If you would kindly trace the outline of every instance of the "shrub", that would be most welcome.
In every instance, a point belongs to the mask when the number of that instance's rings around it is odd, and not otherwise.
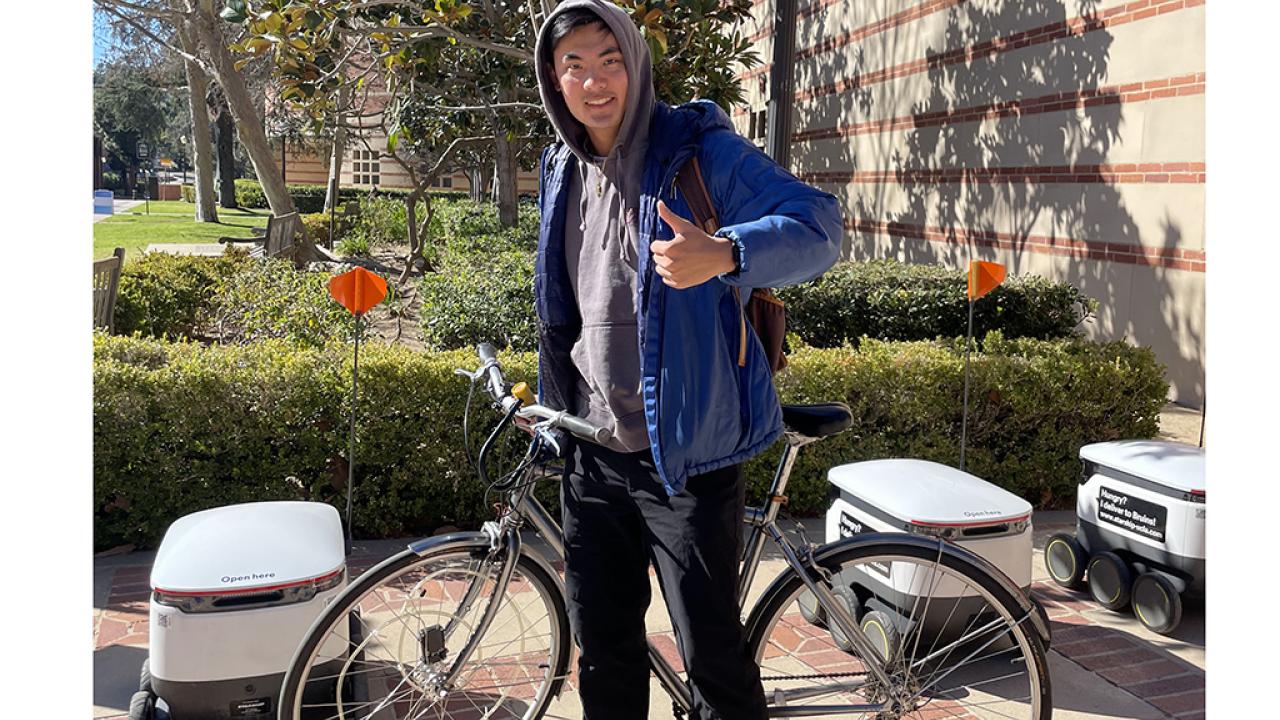
[[[194,185],[188,184],[183,184],[181,187],[181,200],[188,203],[195,203],[195,189]]]
[[[314,213],[323,211],[327,190],[325,185],[287,184],[289,192],[298,213]],[[265,208],[269,207],[259,181],[250,179],[236,179],[236,202],[243,208]],[[339,201],[360,200],[371,195],[367,188],[344,186],[339,188],[338,197]],[[411,191],[403,189],[391,188],[377,190],[376,196],[402,198]],[[432,194],[437,197],[466,197],[463,193],[450,192]]]
[[[242,208],[265,208],[269,207],[259,181],[241,178],[234,181],[235,191],[235,198],[238,206]]]
[[[354,323],[347,311],[330,296],[328,286],[332,273],[297,270],[289,260],[261,258],[225,278],[214,295],[208,311],[213,326],[223,342],[254,342],[266,339],[280,339],[303,345],[318,346],[335,339],[350,339]]]
[[[367,239],[361,236],[347,236],[338,242],[335,247],[336,252],[341,256],[358,257],[369,257],[371,250],[370,244]]]
[[[536,350],[537,336],[533,302],[533,259],[527,252],[508,252],[468,257],[447,253],[440,269],[423,277],[420,286],[423,333],[428,347],[443,349],[473,347],[480,342],[489,342],[500,348],[508,347],[521,351]]]
[[[539,213],[536,205],[531,203],[520,203],[517,226],[505,229],[499,224],[496,203],[477,203],[468,199],[460,199],[438,203],[436,216],[433,220],[433,238],[443,238],[445,247],[450,251],[467,255],[488,254],[519,250],[532,253],[536,250],[539,225]]]
[[[329,236],[330,219],[328,214],[319,212],[313,213],[301,214],[300,219],[311,241],[318,245],[325,245]]]
[[[933,265],[910,265],[891,260],[840,263],[814,282],[780,290],[779,295],[787,304],[788,328],[808,344],[818,347],[836,347],[864,336],[888,340],[921,340],[965,336],[967,321],[966,272]],[[1055,338],[1072,335],[1080,323],[1097,309],[1097,302],[1073,286],[1032,275],[1011,277],[975,304],[974,333],[977,338],[997,329],[1009,337]]]
[[[351,350],[341,343],[305,348],[274,340],[240,346],[211,346],[97,334],[94,348],[94,468],[95,546],[102,548],[126,543],[153,546],[169,523],[185,513],[234,502],[307,498],[344,507],[346,438]],[[968,469],[975,474],[1028,498],[1041,508],[1070,506],[1079,472],[1078,448],[1087,442],[1154,436],[1167,387],[1151,351],[1118,342],[1100,345],[1080,340],[1007,340],[993,333],[973,360]],[[493,513],[460,445],[466,385],[452,370],[477,365],[473,350],[427,353],[373,344],[362,350],[353,524],[357,537],[400,537],[428,532],[441,524],[475,527]],[[798,349],[777,379],[784,402],[845,401],[854,413],[852,429],[802,450],[788,489],[789,511],[800,516],[821,513],[827,504],[826,468],[839,464],[880,457],[918,457],[954,465],[958,456],[963,357],[959,346],[923,342],[899,343],[865,340],[860,348]],[[750,500],[759,503],[781,452],[781,443],[746,464]],[[501,358],[509,380],[535,380],[535,354],[508,352]],[[482,401],[472,406],[473,446],[496,418]],[[540,493],[555,508],[556,485],[550,482]],[[301,486],[284,481],[292,474]]]
[[[204,310],[224,279],[243,269],[249,262],[246,251],[236,250],[219,257],[182,256],[159,253],[145,254],[125,266],[121,273],[115,316],[116,331],[121,334],[139,333],[160,337],[189,337],[200,334],[199,328],[208,318]]]
[[[119,334],[138,333],[155,337],[215,340],[231,344],[276,338],[299,344],[317,346],[334,339],[350,339],[353,325],[351,317],[328,293],[328,282],[333,273],[298,270],[286,259],[249,258],[243,249],[220,257],[180,256],[161,254],[146,254],[123,270],[115,317]],[[389,286],[388,303],[394,298],[394,286]]]
[[[344,236],[344,240],[351,242],[353,247],[363,247],[365,255],[373,246],[392,244],[406,244],[408,240],[407,221],[407,210],[402,197],[379,196],[360,198],[359,213]]]

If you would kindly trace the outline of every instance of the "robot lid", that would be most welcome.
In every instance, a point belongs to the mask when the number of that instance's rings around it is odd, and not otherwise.
[[[160,546],[151,573],[151,588],[180,594],[203,593],[223,593],[288,586],[330,576],[341,571],[345,562],[342,526],[337,510],[330,505],[311,502],[257,502],[216,508],[183,516],[170,526]]]
[[[864,503],[914,525],[941,525],[976,526],[1028,519],[1032,510],[1030,503],[1018,496],[970,474],[942,464],[916,459],[886,459],[852,463],[831,468],[828,473],[828,480],[845,492],[860,499]]]
[[[1204,461],[1204,449],[1183,443],[1158,440],[1125,440],[1097,443],[1083,446],[1078,453],[1083,460],[1146,481],[1184,492],[1203,495],[1206,489]]]

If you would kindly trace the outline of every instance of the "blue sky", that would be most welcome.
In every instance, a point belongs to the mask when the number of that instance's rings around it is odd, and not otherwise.
[[[103,58],[111,48],[110,29],[104,14],[95,7],[93,13],[93,66],[97,67]]]

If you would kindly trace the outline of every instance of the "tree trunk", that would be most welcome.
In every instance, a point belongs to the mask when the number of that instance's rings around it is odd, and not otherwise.
[[[434,212],[434,208],[430,194],[424,191],[424,185],[420,184],[405,198],[407,227],[409,247],[405,268],[397,281],[402,284],[408,280],[415,268],[425,272],[430,272],[434,270],[426,259],[425,254],[426,235],[429,231],[430,223]],[[419,200],[425,203],[426,215],[420,224],[417,219],[417,209]]]
[[[200,0],[197,12],[188,16],[215,72],[215,78],[223,92],[236,123],[238,137],[248,153],[272,213],[278,216],[295,212],[296,208],[288,192],[280,169],[277,165],[259,113],[247,88],[241,73],[235,69],[233,60],[222,36],[219,21],[214,14],[211,0]]]
[[[468,179],[470,186],[469,195],[470,199],[476,202],[485,202],[488,198],[488,192],[492,174],[492,165],[486,165],[481,167],[470,169],[467,172]]]
[[[496,185],[494,193],[498,208],[499,221],[502,227],[515,227],[518,221],[518,176],[517,153],[519,140],[500,126],[495,126],[496,153],[495,174]],[[516,100],[516,93],[514,87],[502,87],[498,90],[501,102],[512,102]]]
[[[329,170],[324,212],[331,213],[337,205],[343,159],[345,152],[347,136],[345,125],[345,113],[341,110],[346,107],[350,92],[348,84],[344,83],[339,89],[337,105],[339,111],[336,116],[334,140],[330,152]]]
[[[216,148],[219,204],[222,208],[233,209],[238,208],[235,193],[235,159],[234,155],[235,129],[234,121],[222,92],[217,92],[215,100],[215,144]]]
[[[506,131],[499,131],[496,137],[495,150],[496,159],[495,166],[495,193],[500,224],[504,227],[513,227],[517,224],[518,216],[517,172],[515,140],[508,140]]]
[[[185,61],[185,67],[189,92],[189,107],[192,120],[195,180],[195,221],[217,223],[216,201],[213,184],[213,149],[206,97],[208,90],[208,79],[203,71],[195,62]],[[196,48],[190,33],[180,24],[177,29],[179,38],[185,51],[194,55]]]

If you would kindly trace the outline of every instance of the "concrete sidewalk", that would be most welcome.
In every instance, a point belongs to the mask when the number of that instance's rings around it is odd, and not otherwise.
[[[144,201],[138,200],[113,200],[113,214],[104,214],[93,213],[93,222],[96,223],[115,215],[122,214],[127,211],[144,203]]]
[[[1052,622],[1053,644],[1049,656],[1056,719],[1087,720],[1114,718],[1199,720],[1205,716],[1205,629],[1203,604],[1186,606],[1180,627],[1172,637],[1160,636],[1145,629],[1131,614],[1116,614],[1101,608],[1084,592],[1065,591],[1048,579],[1043,560],[1043,546],[1052,533],[1075,528],[1074,511],[1047,511],[1034,514],[1033,594],[1044,604]],[[130,697],[137,688],[139,669],[147,654],[149,573],[155,552],[136,552],[94,559],[94,718],[125,719]],[[652,641],[670,659],[676,659],[676,643],[655,576],[650,572],[653,600],[645,620]],[[359,542],[350,560],[352,577],[405,547],[407,539]],[[1199,414],[1173,407],[1166,409],[1162,436],[1194,444],[1199,440]],[[748,600],[752,601],[786,565],[769,544]],[[579,699],[571,684],[553,704],[546,717],[563,720],[581,719]],[[671,703],[655,679],[650,682],[650,717],[656,720],[672,719]],[[823,519],[801,520],[806,535],[815,541],[823,538]],[[545,553],[545,546],[534,537],[529,543]]]

